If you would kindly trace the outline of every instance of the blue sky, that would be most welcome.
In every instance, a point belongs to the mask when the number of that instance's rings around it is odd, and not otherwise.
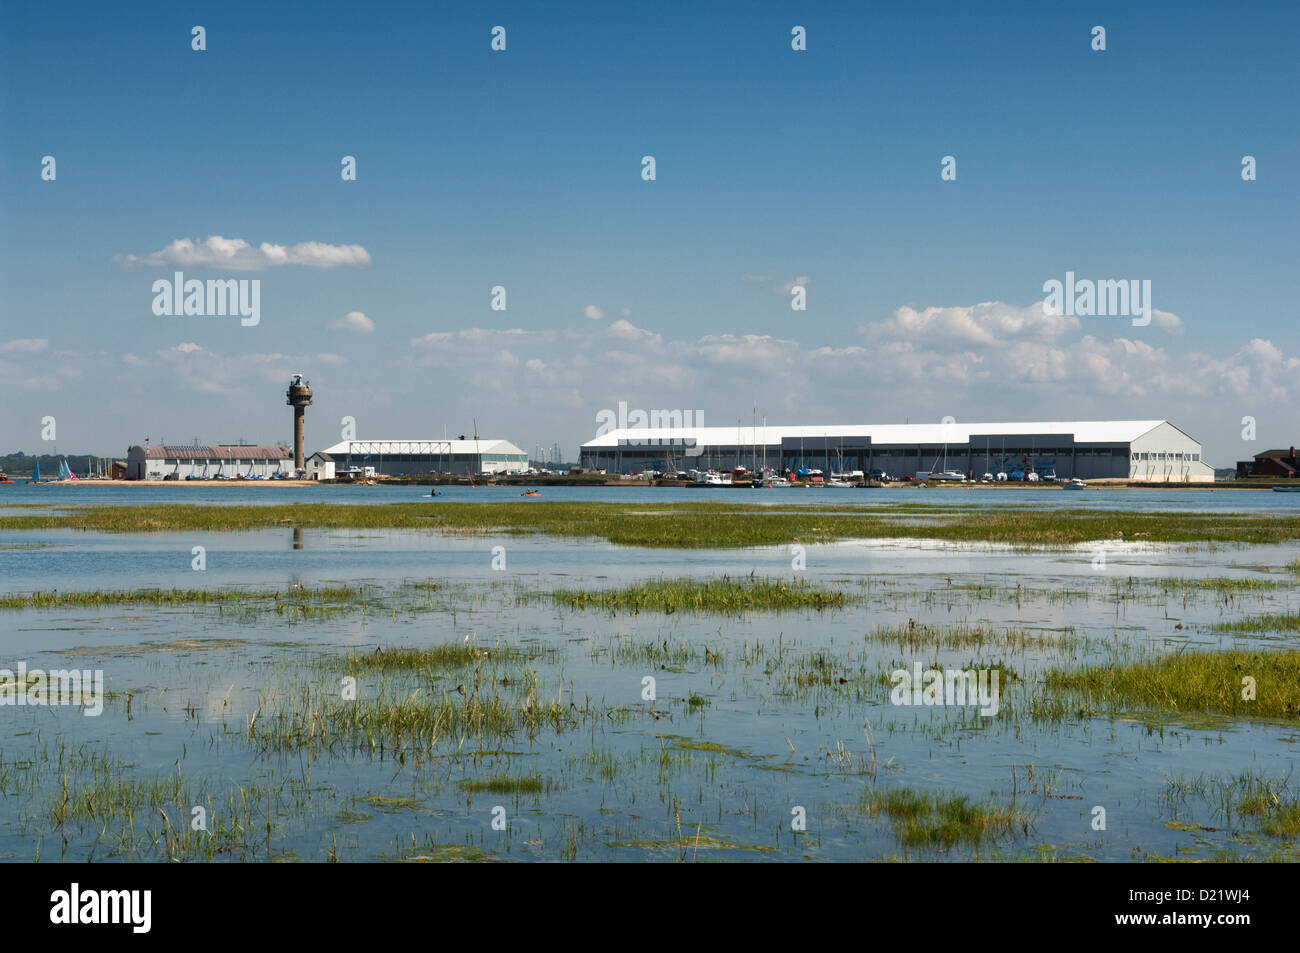
[[[0,260],[0,449],[41,451],[40,418],[56,416],[60,451],[117,454],[142,439],[287,441],[291,422],[282,394],[289,372],[307,373],[318,395],[307,422],[311,450],[337,441],[341,415],[356,416],[360,437],[414,437],[479,429],[525,446],[588,440],[602,407],[699,408],[711,424],[749,420],[753,405],[774,424],[988,419],[1169,418],[1203,441],[1216,466],[1296,439],[1298,195],[1295,34],[1300,11],[1294,4],[381,4],[3,5],[1,18]],[[126,262],[214,236],[275,245],[363,246],[369,263],[231,270],[219,263],[181,267],[188,278],[259,278],[263,320],[153,315],[151,283],[179,268]],[[1079,277],[1150,279],[1161,319],[1142,329],[1119,317],[1036,322],[1044,281]],[[792,312],[787,285],[805,282],[808,311]],[[337,326],[350,311],[369,317],[368,333]],[[1242,416],[1258,418],[1258,442],[1240,440]],[[940,181],[941,156],[957,157],[957,181]],[[808,28],[808,51],[790,50],[793,25]],[[341,156],[357,157],[357,181],[340,180]],[[1256,156],[1259,180],[1242,182],[1241,157]],[[490,310],[492,286],[507,287],[507,311]],[[190,50],[192,25],[207,28],[207,50]],[[507,51],[489,49],[495,24],[507,27]],[[641,156],[656,156],[657,180],[641,180]],[[57,180],[41,181],[43,155],[57,158]],[[1107,51],[1092,51],[1090,30],[1106,27]]]

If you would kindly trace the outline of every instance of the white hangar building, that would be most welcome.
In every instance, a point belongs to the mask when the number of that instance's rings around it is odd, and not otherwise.
[[[526,470],[529,466],[528,453],[508,441],[499,439],[470,439],[415,440],[357,440],[343,441],[313,455],[323,469],[326,463],[332,463],[334,476],[341,476],[354,467],[363,472],[368,467],[373,467],[376,473],[395,475],[410,475],[435,473],[470,474],[474,475]]]
[[[1133,421],[1103,421],[890,425],[624,428],[609,431],[582,445],[581,465],[613,472],[638,472],[644,469],[672,471],[771,467],[779,471],[818,468],[828,473],[881,470],[899,476],[940,469],[958,470],[977,480],[986,471],[1053,470],[1059,479],[1125,479],[1137,482],[1213,482],[1214,469],[1202,459],[1202,444],[1165,419]]]
[[[220,479],[288,477],[293,475],[293,450],[283,446],[263,446],[238,444],[213,446],[189,445],[157,445],[133,446],[128,449],[126,478],[130,480],[151,480]]]

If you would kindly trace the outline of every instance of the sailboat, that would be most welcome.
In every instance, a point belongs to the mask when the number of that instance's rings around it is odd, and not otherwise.
[[[71,470],[67,463],[66,458],[60,459],[59,474],[58,481],[67,481],[79,479],[75,475]]]
[[[946,457],[947,446],[945,442],[942,455],[943,469],[933,469],[929,472],[924,474],[918,473],[917,478],[923,480],[948,481],[956,481],[960,482],[965,480],[965,474],[947,468]],[[935,463],[938,464],[940,458],[936,457]]]

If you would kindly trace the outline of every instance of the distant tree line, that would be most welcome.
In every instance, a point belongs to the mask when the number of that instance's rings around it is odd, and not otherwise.
[[[85,476],[93,460],[98,461],[100,467],[106,469],[111,463],[113,458],[84,454],[52,454],[30,455],[20,452],[15,452],[0,456],[0,469],[13,478],[31,478],[35,463],[39,461],[43,477],[58,477],[59,460],[66,459],[71,470],[79,477]],[[115,459],[125,459],[124,455]]]

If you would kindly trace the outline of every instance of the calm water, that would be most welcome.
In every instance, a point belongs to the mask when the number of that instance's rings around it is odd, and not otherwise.
[[[623,548],[596,541],[444,536],[419,531],[287,531],[114,535],[62,531],[0,534],[0,573],[5,591],[241,586],[284,591],[343,582],[374,587],[368,605],[307,616],[224,607],[111,607],[2,611],[0,667],[102,669],[111,696],[99,718],[72,708],[0,707],[0,858],[158,858],[159,811],[141,803],[134,846],[111,824],[52,819],[62,798],[60,758],[75,790],[106,783],[105,762],[138,781],[183,775],[189,786],[166,810],[173,821],[200,803],[229,820],[232,790],[273,790],[246,833],[216,859],[642,859],[853,860],[901,855],[938,860],[969,859],[974,849],[910,850],[887,821],[859,809],[864,790],[898,785],[1019,807],[1032,826],[977,849],[982,856],[1064,855],[1124,861],[1156,855],[1288,851],[1171,780],[1288,775],[1300,754],[1295,726],[1221,719],[1154,719],[1141,715],[1033,721],[1009,689],[1001,717],[979,718],[968,708],[894,706],[878,672],[901,666],[1009,666],[1026,686],[1050,667],[1194,648],[1295,645],[1283,634],[1238,641],[1211,628],[1217,622],[1298,608],[1300,589],[1286,566],[1296,546],[1182,547],[1124,543],[1049,552],[900,540],[806,546],[806,569],[794,571],[790,547],[680,552]],[[570,723],[512,735],[448,737],[421,758],[345,743],[323,751],[261,749],[245,730],[306,698],[336,699],[340,671],[325,666],[339,652],[463,643],[475,645],[521,647],[532,657],[483,669],[507,698],[536,674],[536,698],[568,707]],[[770,501],[803,505],[926,501],[982,506],[1018,503],[1152,509],[1291,510],[1300,499],[1267,491],[726,491],[556,488],[546,499]],[[839,610],[716,616],[608,613],[560,609],[542,596],[555,588],[605,588],[650,577],[799,576],[852,594],[863,603]],[[16,488],[5,489],[15,503],[394,501],[419,498],[419,488]],[[911,651],[866,639],[867,632],[910,623],[1013,626],[1034,637],[1030,646]],[[358,676],[361,699],[389,690],[462,699],[473,673],[461,670],[405,680]],[[1214,576],[1261,580],[1277,586],[1226,596],[1219,590],[1164,590],[1152,580]],[[445,487],[446,499],[513,499],[518,489]],[[473,781],[532,778],[540,791],[471,791]],[[815,679],[820,660],[832,660],[844,678]],[[1108,830],[1091,828],[1096,805],[1107,810]],[[206,548],[206,569],[191,569],[195,545]]]
[[[842,505],[885,506],[899,502],[981,507],[1034,505],[1073,508],[1210,511],[1266,511],[1293,512],[1300,508],[1300,494],[1275,493],[1270,490],[1153,489],[1149,490],[1093,489],[1074,493],[1057,487],[1040,489],[957,487],[867,489],[823,488],[775,488],[757,490],[628,486],[624,487],[543,487],[544,499],[641,503],[688,500],[773,505]],[[497,502],[518,499],[524,487],[437,487],[445,496],[429,500],[429,487],[413,487],[328,485],[314,487],[181,483],[173,486],[9,485],[0,487],[0,508],[7,502],[22,504],[101,504],[106,505],[183,503],[195,505],[258,505],[333,502],[355,504],[453,500]]]

